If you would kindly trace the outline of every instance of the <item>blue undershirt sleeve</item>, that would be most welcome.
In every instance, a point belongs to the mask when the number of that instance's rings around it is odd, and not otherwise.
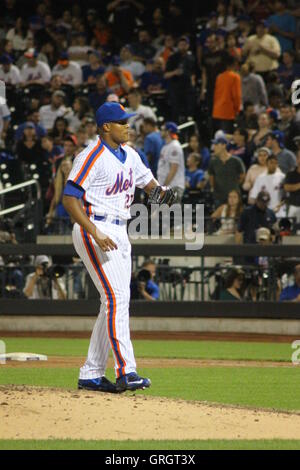
[[[70,196],[80,199],[83,197],[85,192],[83,188],[72,181],[70,180],[68,180],[63,193],[66,196]]]

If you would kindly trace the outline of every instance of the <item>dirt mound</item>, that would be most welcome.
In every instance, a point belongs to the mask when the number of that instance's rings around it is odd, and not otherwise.
[[[185,359],[155,358],[139,358],[138,365],[141,368],[198,368],[221,367],[255,367],[272,368],[277,367],[291,368],[295,367],[292,363],[284,362],[263,361],[229,360]],[[4,365],[0,367],[11,368],[70,368],[74,367],[79,368],[85,363],[85,357],[52,356],[49,356],[47,361],[29,361],[25,362],[9,361]],[[113,369],[114,365],[112,358],[109,358],[108,367]]]
[[[136,440],[152,439],[161,440],[232,439],[300,439],[300,415],[296,413],[281,413],[269,411],[248,409],[197,402],[160,398],[131,394],[116,395],[31,387],[0,386],[0,439],[49,439]]]

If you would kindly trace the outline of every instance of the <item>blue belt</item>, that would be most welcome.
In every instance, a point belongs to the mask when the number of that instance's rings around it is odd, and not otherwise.
[[[116,218],[110,221],[109,222],[119,226],[124,225],[126,224],[126,220],[122,220],[118,218]],[[94,220],[99,221],[103,221],[103,222],[107,221],[107,216],[94,215]]]

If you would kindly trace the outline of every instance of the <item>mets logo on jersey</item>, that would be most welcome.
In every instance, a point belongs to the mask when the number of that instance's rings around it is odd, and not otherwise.
[[[131,168],[130,167],[129,174],[129,179],[124,179],[124,175],[122,170],[122,172],[117,174],[116,180],[114,184],[106,190],[106,195],[111,196],[109,195],[114,195],[118,193],[122,193],[122,192],[126,191],[133,186],[133,172]]]

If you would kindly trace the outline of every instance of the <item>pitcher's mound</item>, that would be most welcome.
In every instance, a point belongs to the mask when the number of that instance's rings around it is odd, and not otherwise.
[[[300,439],[300,415],[248,409],[197,402],[160,398],[129,393],[121,395],[111,395],[98,393],[29,387],[0,386],[0,439],[73,439],[96,440],[193,440],[220,439]]]

